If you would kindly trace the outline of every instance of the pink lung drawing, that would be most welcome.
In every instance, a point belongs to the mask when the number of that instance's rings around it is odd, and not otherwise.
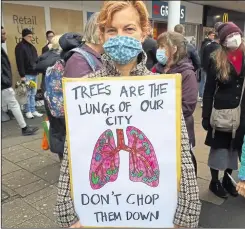
[[[128,145],[125,144],[123,129],[116,129],[117,139],[117,147],[115,144],[113,133],[111,130],[107,130],[100,136],[95,145],[91,162],[89,177],[91,187],[95,190],[101,188],[109,182],[114,182],[118,177],[120,161],[119,157],[119,153],[121,150],[126,151],[130,154],[129,159],[130,166],[129,167],[129,179],[134,182],[142,182],[149,186],[153,187],[157,187],[159,183],[159,178],[160,174],[159,167],[155,152],[153,147],[151,143],[144,133],[135,127],[129,125],[126,130],[126,134],[128,138]]]
[[[151,143],[144,133],[135,127],[131,126],[127,127],[126,132],[128,139],[128,147],[131,148],[130,159],[130,172],[129,177],[131,181],[136,182],[143,182],[148,185],[152,187],[157,187],[159,183],[159,167],[155,152],[153,147]]]
[[[90,183],[92,188],[95,189],[99,189],[105,185],[106,183],[115,181],[117,179],[119,166],[119,155],[116,151],[116,147],[112,131],[110,130],[106,130],[98,139],[94,148],[93,155],[90,168]]]

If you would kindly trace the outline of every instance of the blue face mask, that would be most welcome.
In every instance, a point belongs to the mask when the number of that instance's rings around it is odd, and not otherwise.
[[[167,58],[165,49],[158,49],[156,55],[157,60],[160,64],[165,65],[166,65],[166,64],[168,60],[168,56]]]
[[[117,37],[110,38],[103,46],[105,53],[115,62],[119,64],[124,65],[128,63],[137,57],[142,51],[142,46],[141,42],[134,38],[126,36],[115,36]]]

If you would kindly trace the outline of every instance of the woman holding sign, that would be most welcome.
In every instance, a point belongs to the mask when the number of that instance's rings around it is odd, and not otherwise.
[[[146,69],[146,55],[143,51],[141,42],[142,43],[149,32],[149,15],[143,1],[105,1],[104,5],[100,12],[98,19],[99,26],[103,43],[103,47],[106,54],[103,57],[103,68],[100,70],[85,77],[126,76],[144,76],[153,74]],[[188,135],[183,116],[182,117],[182,126],[181,155],[182,159],[181,168],[181,181],[177,207],[173,221],[173,224],[177,227],[186,227],[191,228],[198,227],[199,217],[201,209],[201,204],[199,198],[199,192],[194,167],[191,158]],[[70,190],[71,187],[69,175],[69,166],[67,152],[65,152],[60,174],[56,212],[60,226],[67,227],[78,228],[82,226],[83,222],[80,222],[75,210]]]

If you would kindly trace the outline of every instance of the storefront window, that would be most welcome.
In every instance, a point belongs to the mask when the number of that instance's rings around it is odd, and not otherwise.
[[[188,41],[195,46],[199,45],[198,44],[198,25],[190,24],[183,24],[185,28],[185,36]]]

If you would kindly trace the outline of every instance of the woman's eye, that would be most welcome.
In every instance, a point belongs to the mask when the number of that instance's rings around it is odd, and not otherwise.
[[[134,31],[136,29],[132,28],[127,28],[128,31]]]

